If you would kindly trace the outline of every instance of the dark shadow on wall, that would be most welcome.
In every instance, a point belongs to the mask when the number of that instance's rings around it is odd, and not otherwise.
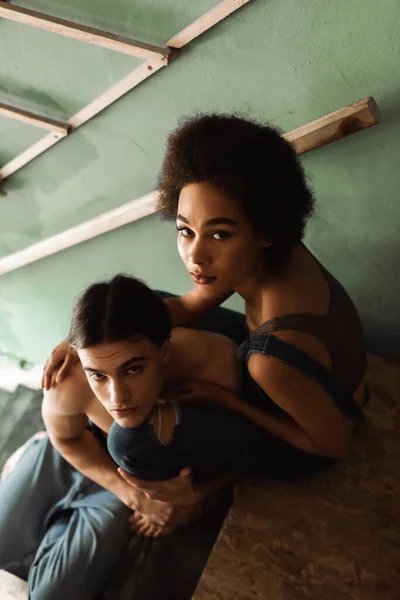
[[[368,350],[373,353],[384,356],[400,361],[400,275],[400,241],[384,244],[369,244],[368,253],[370,260],[364,258],[363,264],[368,273],[366,280],[374,284],[372,291],[373,297],[368,298],[371,307],[370,311],[365,310],[362,301],[359,307],[366,337]],[[363,294],[368,297],[368,282]]]
[[[378,318],[362,317],[367,344],[368,351],[374,354],[391,358],[396,361],[400,362],[400,346],[399,342],[400,336],[400,320],[396,323],[389,322],[387,323],[382,322],[382,320]]]
[[[353,274],[346,282],[338,273],[338,277],[348,290],[359,311],[362,321],[366,338],[368,351],[400,361],[400,242],[383,244],[365,243],[365,248],[349,257],[354,263],[351,267]],[[355,262],[358,254],[359,263]],[[342,262],[344,257],[340,257]]]

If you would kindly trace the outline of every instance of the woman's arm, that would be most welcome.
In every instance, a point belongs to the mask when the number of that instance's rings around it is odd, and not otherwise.
[[[222,407],[236,412],[242,415],[249,420],[260,426],[273,435],[308,452],[316,452],[310,438],[297,424],[294,420],[289,417],[279,417],[262,410],[243,400],[231,391],[212,383],[196,380],[191,381],[186,381],[182,386],[174,395],[174,399],[178,402],[201,402]]]
[[[354,424],[341,413],[332,398],[318,382],[305,374],[273,357],[260,354],[253,354],[249,361],[249,372],[253,379],[274,402],[287,413],[290,422],[293,430],[297,429],[308,438],[308,448],[296,443],[295,437],[287,439],[278,433],[274,434],[306,451],[329,457],[339,458],[347,454],[351,443]]]
[[[214,309],[231,296],[233,292],[220,296],[211,299],[202,297],[196,288],[192,288],[187,294],[181,297],[173,298],[167,298],[164,300],[168,307],[170,312],[173,327],[185,326],[189,326],[199,320],[208,312]]]
[[[260,354],[252,357],[250,373],[257,384],[286,412],[288,416],[279,416],[262,410],[243,400],[232,392],[214,384],[195,380],[183,384],[181,390],[177,390],[175,398],[178,402],[203,402],[220,406],[236,412],[265,429],[269,433],[306,452],[333,457],[343,456],[347,452],[351,435],[345,425],[343,416],[338,410],[329,396],[318,383],[292,368],[272,358]]]

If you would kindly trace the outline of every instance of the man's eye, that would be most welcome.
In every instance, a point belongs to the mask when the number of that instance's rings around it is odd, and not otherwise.
[[[140,366],[132,366],[128,368],[127,371],[130,374],[137,374],[141,372],[142,372],[143,368]]]
[[[182,227],[177,226],[176,229],[183,237],[191,237],[194,235],[193,231],[188,228]]]
[[[230,232],[222,230],[218,230],[220,231],[216,231],[212,234],[212,238],[218,240],[223,240],[227,239],[232,236],[231,235]]]
[[[96,381],[99,381],[103,379],[104,377],[105,376],[100,373],[91,373],[90,376],[90,378]]]

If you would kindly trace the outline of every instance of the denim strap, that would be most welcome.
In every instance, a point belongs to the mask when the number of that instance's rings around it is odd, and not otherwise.
[[[250,343],[247,352],[247,361],[252,353],[259,353],[273,357],[293,367],[318,382],[332,398],[340,411],[358,425],[365,421],[365,416],[361,408],[355,401],[350,393],[338,383],[332,374],[318,362],[310,356],[289,343],[278,338],[270,334],[257,334]]]

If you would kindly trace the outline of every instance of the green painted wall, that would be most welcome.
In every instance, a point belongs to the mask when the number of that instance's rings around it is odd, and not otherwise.
[[[318,201],[318,213],[308,228],[308,246],[348,288],[362,314],[371,349],[400,358],[400,348],[395,341],[400,332],[398,235],[400,216],[398,193],[400,185],[400,91],[400,2],[389,0],[379,4],[371,0],[254,0],[189,46],[170,67],[159,72],[113,106],[8,180],[4,188],[8,195],[0,199],[0,255],[11,253],[153,190],[162,158],[165,135],[174,127],[179,116],[197,111],[241,111],[290,130],[371,94],[381,107],[383,124],[302,157]],[[150,285],[181,293],[191,285],[176,252],[174,227],[152,216],[0,277],[0,346],[39,362],[66,333],[72,301],[87,283],[122,270],[143,277]],[[64,117],[75,112],[137,65],[135,59],[0,19],[0,53],[7,59],[0,61],[0,98],[17,101],[20,106],[34,106],[47,116]],[[116,0],[112,2],[95,0],[31,0],[28,7],[129,36],[164,44],[170,36],[217,3],[209,1],[159,0]],[[15,123],[0,119],[0,161],[4,163],[16,152],[36,140],[37,130]],[[241,301],[235,297],[229,304],[240,310]]]

